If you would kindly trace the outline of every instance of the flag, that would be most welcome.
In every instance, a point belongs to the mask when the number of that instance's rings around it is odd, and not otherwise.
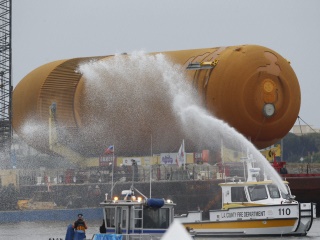
[[[224,146],[221,147],[222,162],[226,163],[229,162],[239,162],[241,158],[241,157],[245,156],[245,153],[241,151],[236,150],[228,148]]]
[[[182,145],[181,145],[177,155],[176,162],[179,167],[183,164],[184,164],[184,167],[186,162],[185,159],[186,155],[185,154],[185,150],[184,141],[183,139]]]
[[[104,153],[107,154],[112,154],[114,151],[114,146],[112,145],[110,145],[105,151]]]
[[[260,150],[261,154],[266,157],[266,159],[270,162],[271,162],[275,161],[277,157],[280,158],[281,156],[281,145],[279,144],[275,145],[272,145],[271,147],[264,149]]]
[[[237,149],[232,149],[225,147],[225,146],[222,140],[221,143],[221,159],[222,163],[235,162],[240,162],[241,158],[241,157],[246,156],[246,153],[241,150]]]

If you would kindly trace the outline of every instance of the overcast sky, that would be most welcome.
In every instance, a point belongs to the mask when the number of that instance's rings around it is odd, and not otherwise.
[[[13,86],[15,87],[24,76],[34,69],[44,64],[55,60],[78,57],[97,56],[140,50],[149,52],[227,46],[246,44],[256,44],[271,48],[289,60],[300,82],[302,98],[300,116],[307,124],[320,128],[320,102],[320,77],[316,75],[320,68],[320,0],[269,0],[265,1],[255,0],[165,0],[158,1],[146,0],[48,0],[13,0],[13,26]]]

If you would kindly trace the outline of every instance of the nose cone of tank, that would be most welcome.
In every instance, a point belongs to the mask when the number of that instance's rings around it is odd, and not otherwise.
[[[300,87],[296,76],[288,61],[277,53],[267,48],[252,45],[226,49],[227,52],[222,55],[212,75],[210,92],[207,102],[216,116],[226,121],[254,143],[257,148],[263,148],[271,145],[278,140],[284,137],[290,130],[297,118],[300,107]]]

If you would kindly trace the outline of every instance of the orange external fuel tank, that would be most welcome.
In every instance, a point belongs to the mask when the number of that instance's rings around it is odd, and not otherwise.
[[[181,143],[183,133],[172,134],[171,126],[177,126],[174,118],[170,117],[171,108],[165,106],[169,101],[156,99],[150,106],[151,115],[140,114],[140,108],[148,108],[148,103],[135,103],[136,110],[127,104],[121,105],[121,101],[113,102],[113,107],[108,110],[102,110],[107,102],[99,102],[98,98],[89,104],[85,101],[91,97],[86,89],[85,78],[77,69],[80,63],[94,61],[105,61],[116,56],[102,56],[104,57],[79,58],[55,61],[44,65],[34,70],[21,80],[14,90],[13,95],[13,127],[16,133],[30,145],[38,150],[49,152],[49,107],[56,102],[56,112],[57,128],[60,133],[60,140],[74,150],[84,155],[97,155],[108,145],[114,144],[118,155],[128,155],[150,153],[150,135],[152,134],[154,153],[177,151]],[[195,87],[205,108],[216,117],[223,120],[246,137],[251,139],[252,143],[259,149],[269,146],[282,138],[290,131],[296,120],[299,112],[301,98],[298,80],[288,61],[276,52],[263,46],[251,45],[235,46],[163,52],[161,53],[173,63],[181,65],[185,69],[188,81]],[[197,151],[199,147],[186,140],[186,151]],[[100,126],[90,130],[90,126],[96,119],[100,119]],[[92,133],[84,137],[82,130],[86,128]],[[92,95],[105,94],[102,87]],[[131,94],[123,87],[126,92],[121,94]],[[149,53],[150,57],[158,53]],[[124,59],[130,55],[123,55]],[[110,97],[109,102],[115,100]]]

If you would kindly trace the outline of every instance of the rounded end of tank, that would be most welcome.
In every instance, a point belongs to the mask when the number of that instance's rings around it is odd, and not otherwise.
[[[261,149],[269,146],[281,139],[288,133],[296,121],[299,111],[301,98],[298,80],[289,62],[273,50],[261,46],[251,45],[227,48],[218,58],[219,62],[215,69],[213,70],[210,94],[208,100],[209,106],[216,116],[224,120],[253,142],[256,147]]]
[[[29,144],[34,147],[38,147],[38,144],[34,144],[34,139],[41,136],[42,138],[48,135],[41,134],[40,128],[48,128],[47,120],[46,122],[41,121],[41,115],[39,109],[41,106],[41,100],[39,100],[39,97],[43,83],[45,82],[48,76],[57,66],[61,64],[65,60],[61,60],[48,63],[39,67],[32,71],[28,74],[18,83],[13,92],[12,103],[13,112],[12,115],[12,126],[15,132],[23,139]],[[42,144],[39,148],[46,151],[48,140],[45,141],[36,141]]]

